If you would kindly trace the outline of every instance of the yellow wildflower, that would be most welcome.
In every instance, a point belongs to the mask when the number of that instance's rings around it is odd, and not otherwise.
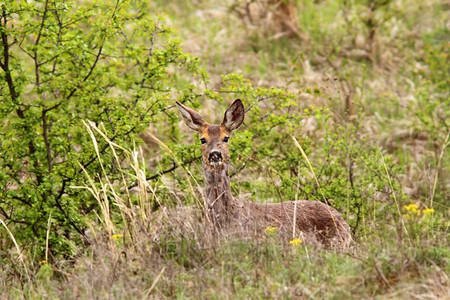
[[[46,260],[43,260],[39,261],[39,264],[42,265],[46,265],[47,263],[47,261]]]
[[[303,241],[299,238],[295,238],[293,239],[289,242],[289,243],[294,246],[298,246],[298,245],[302,244]]]
[[[121,234],[115,234],[110,237],[114,240],[116,240],[121,238],[124,236]]]
[[[414,203],[412,203],[408,205],[405,205],[403,208],[411,214],[415,215],[420,216],[421,212],[418,205]]]
[[[277,228],[278,227],[272,226],[268,226],[265,230],[266,234],[271,234],[276,232]]]
[[[413,203],[412,203],[408,205],[405,205],[404,208],[405,210],[413,213],[417,213],[419,206],[417,204]]]
[[[428,208],[426,209],[425,209],[421,212],[425,215],[426,215],[434,213],[434,209],[432,208]]]

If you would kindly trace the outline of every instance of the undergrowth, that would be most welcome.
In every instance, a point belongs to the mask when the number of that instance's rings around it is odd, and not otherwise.
[[[9,74],[2,56],[2,93],[14,108],[2,103],[2,153],[8,153],[2,159],[0,207],[0,298],[10,299],[153,299],[176,298],[211,299],[445,299],[450,297],[449,262],[450,134],[448,4],[441,0],[367,1],[296,1],[299,34],[294,37],[267,31],[276,6],[258,14],[263,18],[250,24],[242,18],[241,8],[252,2],[207,0],[189,5],[179,1],[154,1],[147,9],[160,13],[157,18],[145,18],[133,3],[115,7],[125,10],[123,17],[134,26],[132,13],[152,31],[145,33],[121,25],[119,17],[110,23],[91,25],[114,31],[127,46],[110,43],[101,71],[92,73],[99,82],[86,78],[82,96],[62,110],[58,122],[56,113],[47,115],[57,132],[51,130],[41,112],[49,108],[44,100],[55,101],[40,84],[24,76],[34,68],[37,55],[14,65]],[[325,201],[340,211],[351,226],[354,242],[351,248],[342,252],[305,245],[301,240],[282,243],[274,227],[247,237],[213,231],[205,216],[202,192],[203,182],[199,141],[184,128],[172,102],[178,100],[201,111],[209,123],[220,121],[224,109],[234,98],[241,98],[246,109],[245,123],[230,140],[232,194],[261,203],[300,199]],[[86,47],[83,59],[74,50],[62,58],[88,72],[85,65],[96,66]],[[22,99],[7,94],[8,74],[14,75],[21,87]],[[29,123],[10,115],[22,110],[33,117]],[[7,131],[10,124],[30,142],[25,143]],[[2,34],[13,31],[2,18]],[[151,49],[139,50],[139,46],[151,41]],[[57,34],[49,29],[48,35],[57,43]],[[36,151],[30,154],[29,143],[36,143]],[[150,123],[147,131],[143,133],[143,121]],[[73,150],[69,156],[60,142]],[[58,78],[60,86],[73,84]],[[29,190],[32,200],[21,199]],[[88,105],[98,95],[102,101]],[[36,90],[40,103],[30,95]],[[139,113],[134,114],[133,102],[138,105]],[[119,13],[109,4],[104,9]],[[91,29],[85,22],[79,30]],[[13,151],[20,141],[21,151]],[[62,165],[70,164],[70,173]],[[114,61],[122,56],[123,64]],[[45,76],[52,76],[50,67]],[[121,108],[112,113],[114,105]]]

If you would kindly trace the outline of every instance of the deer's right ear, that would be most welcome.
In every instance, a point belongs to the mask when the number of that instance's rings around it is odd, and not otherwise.
[[[200,128],[206,123],[200,115],[195,111],[183,105],[177,101],[176,100],[176,104],[187,126],[191,129],[195,131],[199,131]]]
[[[243,124],[244,118],[244,107],[240,99],[236,99],[232,105],[226,110],[222,124],[223,125],[224,125],[229,132],[231,132],[237,129]]]

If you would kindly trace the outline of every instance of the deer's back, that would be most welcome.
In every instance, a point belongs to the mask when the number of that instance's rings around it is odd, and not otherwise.
[[[295,229],[294,235],[302,237],[307,242],[315,243],[316,242],[328,246],[337,246],[343,248],[348,247],[352,239],[351,236],[350,228],[339,212],[333,208],[319,201],[292,201],[279,203],[261,204],[248,201],[244,202],[236,200],[239,213],[236,217],[241,219],[239,224],[249,226],[258,227],[262,230],[268,226],[275,226],[280,233],[287,236],[292,237]]]

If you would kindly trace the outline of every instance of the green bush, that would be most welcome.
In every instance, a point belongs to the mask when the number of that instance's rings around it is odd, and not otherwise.
[[[51,213],[50,248],[69,250],[71,238],[77,240],[85,231],[84,216],[91,214],[96,207],[96,201],[84,190],[70,188],[82,184],[85,179],[82,168],[92,174],[99,173],[100,167],[93,144],[82,121],[86,119],[104,126],[110,140],[130,148],[135,137],[149,125],[158,123],[176,96],[182,100],[196,98],[193,86],[188,84],[181,85],[177,79],[178,74],[203,74],[197,63],[197,59],[182,51],[178,40],[174,38],[171,29],[162,25],[160,16],[148,14],[150,8],[141,2],[119,1],[109,2],[51,1],[8,1],[0,6],[1,19],[0,70],[0,185],[2,192],[0,203],[0,215],[14,231],[20,243],[28,243],[37,239],[43,248],[49,218]],[[119,175],[106,141],[101,139],[98,146],[101,158],[113,180]]]

